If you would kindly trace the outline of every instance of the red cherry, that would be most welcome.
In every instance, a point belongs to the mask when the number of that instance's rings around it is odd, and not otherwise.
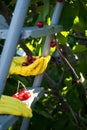
[[[32,58],[33,63],[36,59],[37,58],[32,57]]]
[[[20,100],[24,100],[23,95],[18,95],[18,99]]]
[[[26,99],[30,98],[31,94],[29,92],[25,92],[23,96],[24,100],[28,100]]]
[[[32,60],[32,56],[27,56],[27,60],[28,62]]]
[[[18,95],[17,94],[13,94],[12,97],[17,98],[18,98]]]
[[[37,26],[40,28],[42,28],[44,24],[43,23],[42,21],[38,21]]]
[[[22,89],[17,93],[18,97],[16,97],[20,100],[23,100],[23,94],[25,93],[25,89]]]
[[[33,63],[33,60],[32,60],[28,62],[29,65]]]
[[[17,96],[18,94],[18,98],[20,95],[22,97],[24,93],[25,92],[18,92]]]
[[[31,96],[31,95],[29,91],[25,92],[27,93],[30,98]]]
[[[22,66],[28,66],[28,62],[24,62],[23,61]]]
[[[37,59],[31,56],[27,56],[27,60],[28,64],[31,64]]]
[[[11,96],[20,100],[23,100],[23,97],[21,95],[15,94]]]
[[[57,2],[63,2],[63,0],[57,0]]]
[[[20,90],[17,94],[13,94],[12,97],[16,98],[22,101],[25,100],[27,100],[30,96],[31,98],[31,96],[30,92],[26,91],[24,88]]]
[[[51,41],[50,43],[50,47],[52,47],[52,48],[56,46],[56,42],[55,41]]]
[[[20,94],[25,93],[25,89],[23,88],[17,93]]]

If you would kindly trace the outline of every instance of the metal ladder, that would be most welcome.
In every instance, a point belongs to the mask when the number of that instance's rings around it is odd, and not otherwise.
[[[42,51],[42,56],[46,56],[49,55],[50,47],[51,35],[58,32],[62,31],[62,26],[58,25],[59,20],[60,16],[63,6],[63,2],[56,2],[56,4],[53,15],[52,19],[51,24],[50,26],[44,26],[43,28],[33,27],[27,27],[23,28],[23,26],[25,18],[28,8],[29,4],[30,4],[30,0],[17,0],[17,1],[14,12],[9,28],[0,29],[0,39],[6,39],[4,45],[1,55],[0,60],[0,97],[3,93],[3,92],[7,78],[8,73],[12,59],[14,55],[16,47],[17,44],[19,39],[24,39],[30,36],[35,37],[37,37],[46,36],[46,40],[44,46],[43,53]],[[5,130],[9,128],[12,125],[18,120],[18,118],[17,116],[9,115],[0,115],[0,130]],[[36,89],[40,88],[41,83],[43,76],[43,74],[37,76],[36,75],[33,83],[32,88]],[[24,118],[21,126],[20,130],[27,130],[29,124],[29,120],[31,119]],[[40,95],[40,92],[38,96],[41,97],[42,93]],[[33,102],[32,106],[34,104]]]

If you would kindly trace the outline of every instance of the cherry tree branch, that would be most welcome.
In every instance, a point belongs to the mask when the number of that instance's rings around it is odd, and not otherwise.
[[[62,74],[59,82],[59,84],[57,84],[50,78],[46,72],[44,74],[44,78],[49,86],[52,90],[52,93],[56,96],[57,100],[61,102],[61,106],[63,110],[69,113],[69,111],[72,115],[77,125],[78,123],[78,121],[76,116],[72,109],[68,104],[66,99],[64,98],[59,89],[59,87],[62,81],[63,81],[62,76],[63,78]]]
[[[65,56],[64,58],[64,56],[60,50],[58,42],[57,42],[56,46],[57,50],[63,61],[67,64],[71,71],[74,75],[78,83],[79,79],[79,78],[76,72],[70,63],[66,58]]]
[[[12,17],[12,12],[5,4],[2,0],[0,0],[0,11],[5,18],[6,20],[8,25],[9,25]]]

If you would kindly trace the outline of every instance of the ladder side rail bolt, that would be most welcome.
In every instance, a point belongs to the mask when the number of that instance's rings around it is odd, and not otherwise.
[[[22,28],[25,18],[28,8],[30,0],[18,0],[15,8],[11,23],[9,29],[7,37],[5,42],[4,45],[1,56],[0,61],[0,95],[2,95],[5,85],[8,74],[9,69],[12,59],[14,55],[17,43],[20,37],[20,35]]]

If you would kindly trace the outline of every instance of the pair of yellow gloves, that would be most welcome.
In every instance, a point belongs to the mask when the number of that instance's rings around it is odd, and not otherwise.
[[[27,66],[22,66],[22,63],[25,62],[26,62],[26,57],[15,57],[13,58],[9,72],[9,75],[14,74],[18,74],[24,76],[36,75],[40,74],[44,72],[50,59],[50,56],[45,56],[47,57],[39,57],[39,58],[37,57],[35,61],[33,61],[35,62]],[[2,95],[0,101],[0,114],[11,114],[17,116],[21,116],[29,118],[33,117],[32,116],[32,109],[27,105],[21,101],[15,98],[8,96]]]

